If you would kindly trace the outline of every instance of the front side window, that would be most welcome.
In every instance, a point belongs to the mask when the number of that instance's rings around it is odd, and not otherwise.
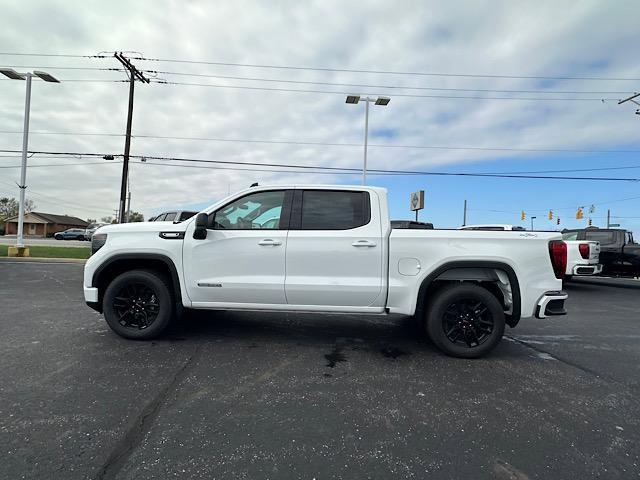
[[[164,221],[172,221],[174,220],[176,216],[176,212],[171,212],[167,213],[163,220]]]
[[[370,217],[369,194],[365,192],[306,190],[303,194],[302,201],[301,230],[343,230],[356,228],[368,224]]]
[[[282,210],[284,203],[285,191],[266,191],[247,195],[223,207],[214,213],[213,228],[223,230],[227,229],[244,230],[258,229],[262,230],[267,229],[279,229]]]

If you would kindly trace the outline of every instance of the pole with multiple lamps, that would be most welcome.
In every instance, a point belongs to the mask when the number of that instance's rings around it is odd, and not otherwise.
[[[390,101],[390,97],[382,97],[372,98],[367,96],[362,98],[360,95],[348,95],[346,98],[346,103],[351,104],[357,104],[361,101],[365,101],[365,121],[364,144],[364,156],[362,180],[362,184],[366,186],[367,166],[368,133],[369,105],[371,103],[380,106],[387,106]]]
[[[17,232],[16,247],[20,248],[24,248],[23,231],[23,227],[25,211],[26,170],[27,164],[28,140],[30,113],[31,87],[32,79],[34,76],[51,83],[60,83],[60,81],[50,74],[42,71],[37,71],[22,73],[9,68],[2,68],[0,73],[13,80],[26,80],[26,87],[25,106],[23,136],[21,173],[20,182],[18,231]]]

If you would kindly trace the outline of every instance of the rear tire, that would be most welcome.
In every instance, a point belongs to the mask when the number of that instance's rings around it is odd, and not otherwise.
[[[115,278],[107,287],[103,299],[103,310],[105,319],[112,330],[119,335],[127,339],[145,340],[155,338],[167,331],[173,321],[174,311],[174,301],[169,282],[164,275],[151,270],[134,270],[124,273]]]
[[[436,346],[443,352],[448,355],[461,358],[475,358],[483,356],[492,350],[500,341],[503,335],[505,326],[505,317],[502,305],[496,297],[486,289],[471,283],[459,283],[442,289],[438,291],[436,298],[432,299],[426,315],[426,330],[429,337]]]

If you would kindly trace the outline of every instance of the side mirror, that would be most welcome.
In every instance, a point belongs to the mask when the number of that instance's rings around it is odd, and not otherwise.
[[[193,234],[193,238],[200,240],[206,239],[207,235],[208,214],[204,213],[200,213],[196,216],[195,225],[195,229]]]

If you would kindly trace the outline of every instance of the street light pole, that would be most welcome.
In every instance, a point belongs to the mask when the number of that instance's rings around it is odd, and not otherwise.
[[[364,141],[364,154],[363,165],[362,184],[366,186],[367,168],[368,140],[369,107],[369,103],[373,103],[379,106],[387,106],[391,99],[387,97],[380,97],[376,98],[366,97],[362,98],[358,95],[348,95],[346,98],[346,103],[353,104],[358,104],[361,100],[365,102],[365,118]]]
[[[16,247],[24,247],[23,234],[23,227],[25,212],[25,203],[26,177],[27,158],[28,146],[28,138],[30,115],[30,102],[31,96],[32,74],[27,72],[26,77],[26,86],[25,107],[23,133],[22,157],[21,166],[21,174],[19,188],[19,214]]]
[[[533,220],[537,218],[536,216],[532,216],[531,219],[531,231],[535,230],[534,229],[534,224]]]
[[[20,189],[19,198],[19,212],[16,247],[20,248],[24,248],[23,229],[25,210],[26,171],[27,165],[28,141],[30,114],[31,93],[32,79],[34,76],[51,83],[60,83],[59,80],[46,72],[37,71],[22,73],[16,71],[10,68],[1,68],[0,73],[13,80],[26,80],[25,108],[23,132],[23,140],[21,160],[21,172],[19,188]]]

